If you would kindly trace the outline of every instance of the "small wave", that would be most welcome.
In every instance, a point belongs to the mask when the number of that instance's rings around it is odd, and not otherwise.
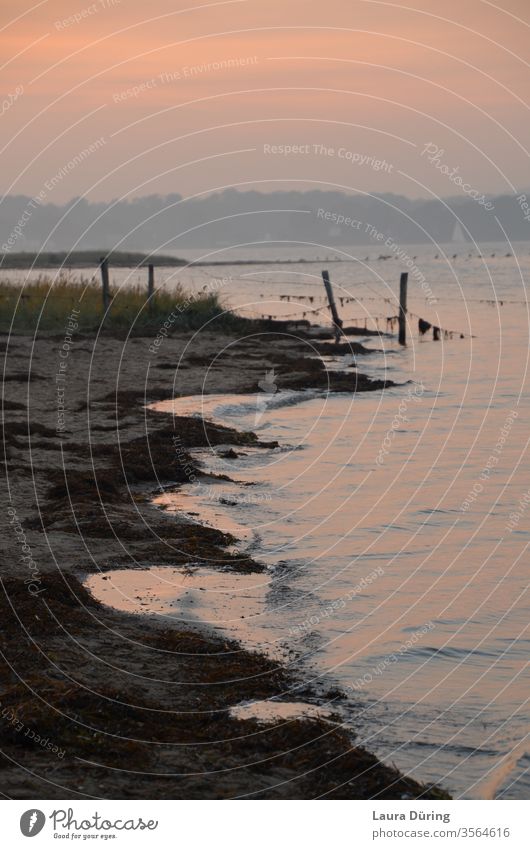
[[[414,740],[409,744],[418,748],[441,752],[450,752],[459,755],[481,755],[487,757],[499,757],[501,753],[497,750],[470,746],[459,744],[453,744],[439,743],[420,740]]]
[[[528,771],[530,767],[530,754],[524,749],[524,744],[504,754],[500,759],[499,763],[478,786],[481,796],[491,799],[514,798],[527,798]]]
[[[430,508],[416,511],[416,515],[434,515],[439,514],[444,515],[459,514],[461,513],[460,509],[455,508],[451,509]]]
[[[279,392],[275,395],[272,396],[270,401],[267,401],[267,408],[270,407],[274,409],[280,408],[288,406],[293,406],[303,402],[321,397],[325,392],[321,390],[304,390],[294,391],[288,392]]]
[[[438,618],[433,620],[434,626],[448,626],[456,628],[466,624],[471,621],[467,618],[463,617],[458,617],[454,618]]]
[[[279,392],[273,395],[260,394],[241,396],[241,400],[216,406],[214,413],[221,416],[237,416],[252,415],[258,413],[265,413],[269,410],[274,410],[296,405],[322,396],[322,391],[305,390],[295,391]]]
[[[469,649],[448,647],[438,648],[431,646],[421,646],[410,650],[408,654],[419,656],[431,657],[435,656],[440,659],[457,660],[469,660],[473,658],[495,659],[499,656],[498,652],[473,649]]]

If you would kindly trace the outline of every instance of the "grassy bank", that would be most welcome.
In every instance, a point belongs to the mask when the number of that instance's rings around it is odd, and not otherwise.
[[[239,319],[224,310],[216,292],[187,293],[180,285],[170,291],[158,290],[149,302],[145,286],[111,289],[109,311],[104,314],[100,282],[82,278],[74,278],[66,274],[53,281],[50,277],[43,276],[23,286],[6,280],[0,280],[0,332],[34,333],[36,330],[61,333],[74,318],[79,332],[90,332],[101,328],[105,330],[130,330],[133,334],[160,328],[171,316],[169,333],[181,329],[197,329],[216,317],[215,328],[226,329],[237,326]]]

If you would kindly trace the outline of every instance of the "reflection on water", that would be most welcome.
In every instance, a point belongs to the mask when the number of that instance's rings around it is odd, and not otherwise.
[[[516,267],[494,261],[487,271],[463,260],[456,278],[444,264],[430,267],[429,283],[441,302],[433,309],[412,292],[416,312],[448,329],[463,329],[469,337],[434,342],[412,336],[407,350],[398,350],[392,340],[365,340],[366,345],[386,349],[360,362],[360,369],[372,376],[414,382],[382,392],[355,396],[284,392],[277,377],[278,391],[263,407],[256,427],[256,396],[203,396],[157,405],[158,409],[203,416],[280,441],[283,450],[252,451],[229,461],[216,450],[196,452],[208,470],[235,478],[239,483],[224,482],[222,499],[190,487],[162,496],[166,509],[208,517],[220,527],[245,527],[242,545],[270,567],[268,576],[246,576],[242,592],[220,602],[194,588],[189,606],[179,589],[178,615],[199,616],[263,648],[284,646],[297,652],[296,664],[310,676],[334,678],[349,695],[359,742],[421,780],[437,780],[457,796],[527,798],[529,755],[528,659],[530,642],[526,599],[530,521],[528,458],[528,321],[524,289]],[[368,293],[344,280],[349,268],[336,266],[333,273],[350,294]],[[309,271],[302,268],[292,292],[312,291]],[[381,285],[381,303],[361,309],[385,310],[386,283]],[[197,573],[193,581],[211,581],[213,577]],[[502,307],[483,302],[503,297]],[[241,498],[251,489],[253,499]]]

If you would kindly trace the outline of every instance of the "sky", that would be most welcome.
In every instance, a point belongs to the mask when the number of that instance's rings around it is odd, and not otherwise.
[[[259,190],[341,188],[348,192],[391,192],[415,197],[518,193],[529,186],[529,110],[525,100],[530,80],[530,3],[526,0],[444,0],[412,0],[403,4],[378,0],[331,0],[318,4],[296,0],[230,0],[222,2],[155,0],[43,0],[34,4],[2,0],[0,30],[3,41],[0,144],[2,195],[26,194],[57,205],[79,195],[98,201],[154,194],[198,195],[228,187]]]

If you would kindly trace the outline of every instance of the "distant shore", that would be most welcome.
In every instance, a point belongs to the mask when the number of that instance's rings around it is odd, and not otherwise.
[[[162,254],[151,254],[136,252],[95,250],[71,251],[60,251],[33,253],[29,252],[8,253],[0,256],[0,275],[2,270],[33,270],[37,271],[97,268],[103,258],[107,259],[110,266],[121,268],[131,268],[146,267],[151,264],[157,267],[204,267],[254,265],[322,264],[323,259],[272,259],[204,260],[189,260]],[[339,258],[325,258],[326,264],[349,261],[350,260]]]
[[[352,731],[327,720],[309,717],[263,725],[252,719],[236,719],[227,710],[243,702],[281,696],[287,700],[338,705],[346,696],[335,690],[315,691],[274,660],[199,628],[166,625],[152,618],[123,614],[99,604],[83,587],[84,576],[117,568],[144,569],[151,565],[199,566],[248,573],[264,569],[258,561],[229,550],[234,540],[226,533],[166,515],[151,504],[151,497],[160,487],[187,483],[191,467],[199,478],[204,474],[188,453],[191,448],[213,445],[260,447],[255,435],[145,409],[147,402],[204,392],[254,392],[266,369],[274,368],[283,388],[328,388],[330,378],[320,360],[306,356],[306,345],[278,336],[209,330],[195,335],[189,331],[165,338],[154,356],[149,350],[153,336],[97,338],[73,331],[65,358],[63,336],[3,336],[0,342],[6,358],[3,435],[6,448],[3,544],[3,615],[2,720],[0,727],[4,781],[12,798],[317,798],[444,799],[450,797],[437,787],[424,787],[355,745]],[[331,377],[337,391],[371,391],[386,385],[354,371]]]

